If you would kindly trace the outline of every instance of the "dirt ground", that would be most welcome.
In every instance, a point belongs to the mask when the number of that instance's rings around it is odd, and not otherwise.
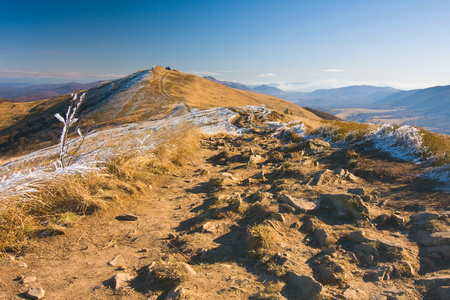
[[[136,201],[109,211],[87,215],[60,235],[36,238],[25,252],[8,256],[6,260],[0,262],[0,299],[26,299],[29,288],[45,289],[45,299],[338,299],[439,299],[436,286],[417,284],[419,279],[450,276],[449,264],[442,255],[429,258],[414,234],[418,230],[409,217],[425,212],[436,212],[439,216],[430,228],[421,228],[430,233],[448,231],[449,219],[442,214],[450,205],[448,193],[434,190],[437,184],[417,176],[422,170],[420,165],[395,161],[383,156],[357,149],[319,147],[315,150],[300,142],[284,141],[273,137],[267,130],[255,129],[252,133],[236,136],[214,136],[204,138],[197,156],[185,166],[155,177],[151,185]],[[340,211],[328,207],[323,199],[330,194],[360,195],[368,212],[361,211],[361,218],[340,216]],[[404,273],[366,281],[368,272],[387,266],[399,267],[405,261],[413,270],[413,275]],[[304,296],[296,276],[307,276],[321,283],[320,293]],[[401,245],[401,256],[389,257],[376,245]],[[395,225],[374,220],[382,214],[396,215],[405,221]],[[363,230],[366,239],[360,244],[350,242],[349,234]],[[124,221],[115,218],[123,214],[138,215],[138,220]],[[302,204],[291,204],[285,196],[303,200]],[[361,250],[364,246],[373,250],[372,256]],[[305,203],[316,207],[303,209]],[[339,174],[339,167],[348,175]]]

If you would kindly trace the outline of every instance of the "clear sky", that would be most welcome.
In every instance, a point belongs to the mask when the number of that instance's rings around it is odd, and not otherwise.
[[[276,82],[308,82],[311,87],[333,87],[357,84],[382,84],[406,88],[426,87],[437,85],[450,85],[450,1],[446,0],[276,0],[208,0],[176,1],[172,0],[144,1],[92,1],[0,0],[0,81],[44,82],[71,81],[85,82],[125,75],[157,65],[170,66],[175,69],[200,75],[211,75],[220,79],[252,84]]]

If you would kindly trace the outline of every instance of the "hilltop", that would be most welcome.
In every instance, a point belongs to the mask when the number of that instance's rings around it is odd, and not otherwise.
[[[80,109],[80,113],[83,117],[82,128],[91,128],[93,123],[96,129],[114,124],[160,119],[181,113],[191,108],[207,109],[205,108],[250,105],[262,105],[282,112],[287,109],[293,114],[285,116],[287,120],[303,118],[308,126],[315,126],[320,118],[288,101],[275,97],[250,92],[238,91],[193,75],[176,71],[169,71],[157,65],[153,70],[140,71],[123,78],[105,83],[89,90],[83,105]],[[39,149],[57,143],[59,139],[59,121],[54,117],[55,113],[65,114],[71,98],[70,93],[47,100],[23,103],[0,102],[0,115],[2,116],[0,124],[0,153],[7,156],[13,156],[17,154]]]
[[[188,74],[156,67],[89,90],[80,109],[85,120],[96,122],[85,135],[80,151],[76,149],[81,138],[71,140],[69,150],[72,163],[64,168],[58,165],[56,145],[18,157],[0,166],[1,182],[0,243],[4,258],[0,265],[0,298],[30,297],[39,293],[47,298],[150,299],[446,299],[450,286],[449,243],[449,179],[448,139],[411,127],[380,126],[321,119],[317,115],[275,97],[237,90]],[[23,121],[64,112],[70,96],[13,107],[10,102],[2,108],[15,111],[15,116],[4,120],[2,130],[18,128]]]

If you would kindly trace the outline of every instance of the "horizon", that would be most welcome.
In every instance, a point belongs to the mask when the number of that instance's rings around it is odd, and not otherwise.
[[[450,85],[450,59],[447,54],[450,47],[450,38],[445,32],[450,26],[450,2],[441,0],[423,1],[379,1],[373,2],[349,0],[339,2],[328,0],[318,2],[294,1],[277,2],[268,0],[239,2],[235,1],[135,1],[128,3],[105,1],[79,1],[75,3],[55,1],[36,2],[27,0],[20,2],[6,2],[0,14],[0,34],[4,37],[0,42],[0,83],[28,83],[37,84],[73,82],[85,83],[118,78],[155,65],[169,66],[175,69],[200,76],[212,76],[218,79],[252,85],[279,83],[308,82],[310,90],[358,85],[387,86],[405,90],[445,85]]]

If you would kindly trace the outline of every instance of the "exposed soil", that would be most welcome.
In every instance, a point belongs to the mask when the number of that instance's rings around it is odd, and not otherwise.
[[[415,234],[420,230],[430,233],[448,231],[449,219],[443,213],[450,205],[448,193],[434,191],[435,183],[420,178],[421,166],[392,160],[386,157],[339,148],[319,147],[313,150],[305,144],[276,139],[266,130],[255,128],[254,132],[240,136],[214,136],[203,139],[197,156],[191,162],[169,174],[155,176],[151,187],[132,203],[106,212],[85,216],[61,235],[36,238],[24,253],[12,255],[0,263],[0,299],[27,298],[26,293],[32,287],[40,287],[45,290],[45,299],[249,299],[437,299],[437,285],[426,286],[417,283],[420,278],[450,276],[449,263],[441,254],[431,257]],[[361,217],[344,215],[326,203],[325,194],[362,194],[352,189],[364,189],[361,198],[369,212],[358,211]],[[301,296],[302,288],[295,279],[295,275],[312,277],[323,286],[321,292],[310,297]],[[439,217],[419,226],[407,221],[422,211],[439,213]],[[367,273],[391,265],[399,271],[375,280],[368,280]],[[405,222],[398,223],[375,221],[382,214],[397,216]],[[315,209],[287,203],[284,196],[304,200],[307,205],[315,205]],[[366,238],[363,242],[352,242],[348,234],[363,230]],[[124,213],[139,216],[136,221],[120,221],[115,218]],[[269,236],[257,241],[254,234],[258,228]],[[413,274],[400,270],[405,261],[413,270]],[[126,274],[125,279],[116,283],[113,278],[120,273]],[[22,283],[29,277],[36,277],[36,281]],[[339,175],[338,167],[346,174]],[[245,117],[238,121],[245,124]]]

